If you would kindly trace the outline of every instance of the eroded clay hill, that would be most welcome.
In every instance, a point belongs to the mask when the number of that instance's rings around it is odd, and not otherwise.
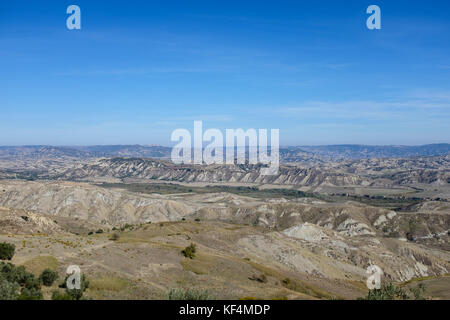
[[[384,270],[386,277],[394,281],[405,281],[413,278],[427,276],[441,276],[449,273],[450,254],[446,247],[448,243],[449,210],[440,210],[437,214],[423,212],[416,214],[397,212],[353,202],[330,203],[311,198],[290,199],[259,199],[227,193],[187,194],[140,194],[118,189],[107,189],[83,183],[63,182],[37,182],[3,181],[0,185],[0,206],[55,217],[56,224],[66,232],[70,231],[69,222],[58,220],[62,218],[70,220],[72,224],[90,222],[107,232],[113,227],[120,227],[127,223],[141,226],[150,223],[153,229],[156,222],[168,221],[177,226],[172,232],[158,234],[150,242],[144,229],[137,233],[128,234],[141,250],[144,242],[146,250],[151,250],[153,241],[174,245],[176,249],[171,254],[179,253],[179,248],[193,240],[200,244],[205,251],[214,250],[214,256],[226,254],[228,260],[249,258],[253,261],[266,261],[275,270],[281,269],[291,273],[336,281],[363,281],[367,265],[377,264]],[[182,230],[184,224],[197,227],[196,219],[200,227],[186,235]],[[209,257],[197,267],[207,268]],[[6,214],[1,214],[2,221],[11,221]],[[1,232],[12,233],[13,229],[3,228]],[[117,253],[110,253],[118,259],[125,259]],[[86,227],[83,232],[80,236],[87,236]],[[113,261],[108,261],[108,265],[114,265]]]

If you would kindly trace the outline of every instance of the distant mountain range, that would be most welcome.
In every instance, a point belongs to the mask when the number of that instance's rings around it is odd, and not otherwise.
[[[157,158],[166,158],[170,157],[171,148],[160,146],[126,145],[77,146],[54,146],[38,145],[36,146],[0,146],[0,158],[25,157],[29,158],[34,157],[39,159],[46,158],[64,157],[69,158],[79,158],[83,159],[92,158],[128,157]]]
[[[404,158],[420,156],[437,156],[450,154],[450,144],[444,143],[440,144],[431,144],[419,146],[381,146],[359,145],[337,145],[315,146],[301,146],[288,148],[284,149],[284,153],[295,151],[309,152],[323,158],[329,158],[334,160],[343,159],[356,159],[379,158]]]
[[[444,143],[440,144],[431,144],[419,146],[379,146],[357,145],[338,145],[316,146],[298,146],[284,147],[280,148],[280,155],[283,162],[296,162],[314,159],[319,161],[336,160],[350,160],[374,158],[404,158],[422,156],[438,156],[450,154],[450,144]],[[16,159],[32,158],[39,159],[64,158],[77,158],[81,159],[96,158],[128,157],[151,158],[170,158],[171,148],[162,146],[126,145],[70,146],[55,146],[38,145],[34,146],[0,146],[0,159],[7,159],[11,160]]]

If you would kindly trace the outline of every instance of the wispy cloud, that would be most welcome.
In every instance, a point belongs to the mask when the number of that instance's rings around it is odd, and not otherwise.
[[[339,70],[344,69],[350,66],[351,66],[351,64],[341,63],[333,63],[331,64],[324,64],[323,67],[326,68],[334,70]]]
[[[320,118],[355,119],[381,120],[390,119],[396,119],[405,120],[409,118],[417,118],[419,115],[425,118],[442,117],[450,117],[450,93],[443,92],[434,94],[428,93],[422,93],[408,99],[398,100],[374,101],[370,100],[354,100],[334,102],[326,101],[312,101],[303,103],[297,106],[277,108],[277,113],[286,117],[315,117]]]
[[[154,74],[175,73],[199,73],[222,72],[227,69],[221,68],[211,68],[191,67],[193,68],[185,67],[180,68],[176,67],[157,67],[153,68],[134,68],[112,69],[103,69],[81,70],[76,70],[53,73],[57,76],[120,76],[124,75],[129,76],[141,76]]]
[[[153,123],[154,125],[162,127],[170,127],[174,128],[181,125],[186,125],[187,121],[190,123],[194,121],[217,122],[227,122],[235,120],[231,115],[205,115],[197,114],[199,115],[188,116],[172,117],[159,120]]]
[[[228,121],[232,121],[233,117],[230,115],[223,115],[217,114],[219,115],[201,115],[187,116],[174,118],[175,120],[184,121],[193,121],[197,120],[206,121],[215,121],[219,122]]]

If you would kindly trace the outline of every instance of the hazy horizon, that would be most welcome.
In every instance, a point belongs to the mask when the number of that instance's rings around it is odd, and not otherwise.
[[[96,147],[119,146],[131,146],[154,147],[160,147],[171,148],[173,145],[148,144],[140,144],[132,143],[130,144],[102,144],[74,145],[58,145],[44,144],[26,145],[28,144],[20,145],[0,145],[0,148],[5,147],[68,147],[66,148],[74,147],[72,148],[81,147]],[[380,145],[372,144],[374,145],[366,144],[335,144],[301,145],[280,145],[280,148],[297,147],[321,147],[344,146],[349,146],[386,147],[418,147],[436,145],[449,145],[450,142],[440,142],[436,143],[414,144],[409,145],[405,144],[399,145],[390,144],[384,145]],[[205,146],[209,143],[205,142],[203,146]]]

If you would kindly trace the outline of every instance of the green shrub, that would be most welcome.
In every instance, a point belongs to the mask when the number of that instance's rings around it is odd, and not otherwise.
[[[41,278],[37,278],[31,273],[25,270],[24,266],[16,266],[10,263],[0,262],[0,300],[8,299],[29,300],[39,300],[44,299],[41,290]]]
[[[259,276],[257,275],[253,275],[248,279],[252,280],[257,281],[261,283],[267,283],[268,281],[268,280],[265,274],[260,274]],[[288,280],[288,283],[290,283],[290,279],[286,279]],[[284,279],[283,282],[284,283],[285,283]]]
[[[52,286],[54,282],[58,279],[58,273],[48,268],[44,270],[40,276],[40,278],[42,282],[45,286]]]
[[[405,290],[391,283],[383,284],[380,289],[369,290],[367,296],[363,299],[368,300],[411,300],[409,299],[424,300],[425,288],[424,284],[419,284],[417,287],[409,289],[409,293]]]
[[[28,283],[34,279],[34,275],[26,271],[24,267],[20,266],[16,267],[16,266],[10,263],[5,263],[1,262],[0,265],[0,275],[1,275],[8,281],[13,283],[17,283],[21,286],[23,286],[27,283]]]
[[[95,232],[98,234],[100,234],[104,232],[102,229],[99,229]]]
[[[53,292],[51,298],[53,300],[73,300],[72,296],[66,293],[67,292],[62,293],[56,290],[54,291]]]
[[[0,243],[0,260],[11,260],[14,255],[15,251],[15,246],[14,244],[6,243]]]
[[[119,231],[125,231],[127,229],[133,230],[134,229],[133,225],[131,225],[127,223],[119,229],[121,230]]]
[[[37,278],[32,274],[27,273],[26,280],[24,286],[26,288],[31,290],[35,289],[37,290],[39,289],[40,291],[41,283],[41,279]]]
[[[391,283],[387,283],[389,284],[383,284],[380,289],[376,289],[370,290],[369,291],[365,299],[366,300],[406,300],[408,297],[406,293],[403,289],[397,287]]]
[[[19,286],[17,283],[11,282],[8,281],[1,276],[0,277],[0,300],[15,300],[17,299]]]
[[[211,300],[215,299],[207,292],[209,291],[198,289],[190,289],[186,290],[180,289],[171,289],[168,294],[168,299],[171,300]]]
[[[19,295],[17,299],[20,300],[43,300],[43,295],[40,288],[23,288],[20,295]]]
[[[196,249],[196,245],[193,243],[192,243],[180,252],[187,258],[193,259],[195,257]]]

